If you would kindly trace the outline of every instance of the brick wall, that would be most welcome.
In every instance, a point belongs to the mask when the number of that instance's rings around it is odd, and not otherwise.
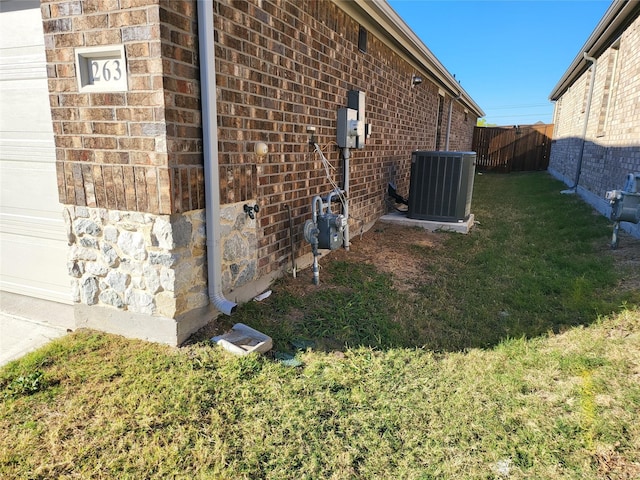
[[[395,181],[401,194],[408,195],[411,150],[435,148],[439,97],[443,95],[440,147],[444,146],[451,97],[369,31],[366,53],[358,49],[359,24],[332,2],[324,0],[218,0],[210,3],[214,11],[216,51],[220,193],[222,204],[240,208],[243,202],[258,203],[261,208],[255,223],[255,235],[248,244],[257,245],[257,254],[250,253],[246,262],[255,279],[283,269],[289,260],[287,204],[292,210],[297,251],[302,254],[311,250],[302,237],[302,225],[310,216],[312,198],[332,190],[318,156],[309,145],[308,125],[316,127],[316,139],[335,169],[330,173],[338,184],[342,184],[342,162],[335,144],[337,108],[346,106],[348,90],[360,90],[366,94],[366,117],[374,129],[365,149],[351,152],[350,212],[352,236],[386,212],[385,192],[388,181]],[[57,167],[60,200],[66,205],[95,208],[98,217],[102,211],[137,212],[171,216],[171,224],[204,207],[204,195],[196,0],[41,0],[47,54],[50,98],[56,143]],[[128,91],[115,93],[78,93],[73,48],[124,44],[128,73]],[[454,101],[450,143],[450,150],[470,150],[476,117]],[[240,272],[238,263],[229,262],[229,282],[247,281],[249,274]],[[266,142],[270,152],[261,159],[252,152],[256,142]],[[416,72],[424,78],[422,85],[411,87],[411,78]],[[190,263],[172,265],[175,271]],[[155,248],[151,239],[147,249]]]
[[[374,128],[364,150],[352,151],[350,191],[351,233],[356,236],[359,229],[386,212],[385,195],[387,182],[396,181],[401,193],[408,195],[411,150],[419,149],[434,150],[439,88],[425,77],[423,85],[411,88],[411,78],[416,70],[369,31],[366,54],[358,49],[359,24],[330,1],[275,1],[247,2],[222,0],[215,2],[215,15],[219,134],[222,202],[238,202],[255,196],[260,204],[259,274],[263,275],[286,266],[288,248],[286,203],[293,213],[298,251],[309,250],[302,238],[302,224],[309,218],[313,195],[325,195],[331,189],[318,157],[308,145],[307,125],[316,127],[316,139],[334,167],[333,179],[341,185],[342,165],[335,142],[337,108],[346,106],[348,91],[352,89],[366,92],[366,119]],[[450,142],[450,150],[470,150],[476,118],[456,102],[453,111]],[[267,142],[270,153],[261,160],[252,152],[255,142]],[[442,125],[443,145],[451,96],[445,95]]]
[[[603,199],[606,191],[623,187],[627,173],[640,171],[640,63],[640,17],[636,17],[629,27],[623,32],[618,43],[609,47],[598,57],[592,101],[588,120],[580,178],[580,187],[584,188],[594,200]],[[592,79],[590,72],[584,72],[556,102],[554,118],[555,128],[549,169],[558,176],[573,184],[578,160],[582,147],[582,133],[584,126],[589,86]]]
[[[199,75],[196,48],[195,3],[188,0],[175,0],[160,3],[156,0],[79,0],[65,1],[43,0],[41,4],[48,66],[50,99],[57,152],[58,185],[61,202],[65,204],[112,209],[167,214],[183,212],[204,207],[199,102]],[[124,44],[128,70],[129,91],[113,93],[78,93],[73,50],[78,47]]]

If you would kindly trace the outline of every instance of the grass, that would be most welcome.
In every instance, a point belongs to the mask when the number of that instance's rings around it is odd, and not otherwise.
[[[323,263],[322,283],[329,285],[301,298],[300,291],[287,288],[291,282],[279,285],[277,297],[263,304],[248,304],[234,320],[252,324],[272,335],[279,347],[285,349],[298,339],[314,341],[317,348],[370,347],[379,348],[419,346],[436,351],[453,351],[494,346],[509,338],[531,338],[551,332],[558,333],[576,325],[587,325],[602,315],[618,311],[624,303],[640,303],[640,291],[621,292],[617,285],[621,272],[616,270],[608,246],[612,229],[604,217],[594,214],[578,197],[558,195],[562,185],[543,174],[519,175],[485,175],[476,177],[473,211],[480,223],[469,235],[447,234],[444,244],[438,248],[414,245],[407,262],[422,262],[424,270],[411,295],[393,290],[391,278],[371,264],[331,260]]]
[[[604,219],[594,215],[575,198],[557,195],[560,185],[541,174],[477,177],[473,209],[481,224],[470,236],[448,235],[439,251],[414,247],[427,269],[424,282],[408,293],[395,290],[391,277],[369,264],[324,259],[323,288],[300,295],[287,281],[278,284],[267,301],[244,305],[233,321],[243,321],[273,336],[277,350],[294,353],[303,366],[292,368],[267,356],[233,357],[203,341],[178,349],[83,330],[56,341],[0,370],[0,478],[368,479],[373,478],[432,479],[625,479],[640,478],[640,303],[637,291],[619,289],[611,254],[605,247],[611,231]],[[629,270],[626,279],[639,274]]]

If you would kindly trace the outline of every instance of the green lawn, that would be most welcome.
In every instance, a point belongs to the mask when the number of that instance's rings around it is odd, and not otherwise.
[[[438,247],[411,246],[424,271],[410,292],[395,289],[392,276],[370,264],[323,258],[322,288],[301,290],[293,279],[277,282],[269,299],[244,305],[229,322],[242,321],[272,336],[278,355],[233,357],[203,341],[178,349],[87,331],[72,334],[0,369],[0,478],[371,479],[640,479],[640,291],[623,285],[639,285],[638,262],[622,264],[608,248],[611,226],[575,197],[559,195],[562,185],[542,173],[521,175],[477,175],[472,209],[480,223],[469,235],[444,234]],[[621,239],[620,250],[638,248],[638,240]],[[296,357],[298,368],[277,360],[286,354]]]

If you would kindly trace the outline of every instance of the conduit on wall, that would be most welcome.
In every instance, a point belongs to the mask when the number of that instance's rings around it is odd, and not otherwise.
[[[448,121],[446,135],[445,147],[445,151],[449,151],[449,145],[451,126],[452,120],[452,116],[454,101],[458,101],[461,97],[461,93],[458,93],[457,97],[451,99],[449,109],[448,117]]]
[[[350,248],[349,225],[348,198],[349,194],[350,182],[350,152],[349,148],[342,148],[343,162],[344,160],[343,167],[343,199],[344,197],[343,206],[343,212],[347,222],[343,234],[343,246],[347,252]]]
[[[213,4],[208,0],[197,0],[198,33],[200,66],[202,120],[205,194],[205,206],[208,277],[208,293],[210,301],[218,310],[227,315],[231,315],[237,309],[237,304],[225,298],[222,292],[221,271],[220,225],[219,221],[220,213],[217,119],[216,82],[214,34]]]

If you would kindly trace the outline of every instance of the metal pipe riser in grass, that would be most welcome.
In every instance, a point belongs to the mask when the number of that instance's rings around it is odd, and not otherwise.
[[[619,242],[619,231],[621,222],[640,223],[640,192],[638,192],[638,183],[640,180],[640,173],[627,174],[627,180],[622,190],[614,190],[606,192],[605,197],[610,202],[611,208],[610,218],[614,223],[611,247],[617,249]]]
[[[312,281],[314,285],[319,285],[319,269],[318,258],[319,254],[317,250],[317,245],[313,248],[312,246],[313,256],[313,265],[312,267],[313,277]]]
[[[304,237],[310,244],[312,248],[313,262],[312,270],[313,274],[313,285],[319,285],[319,270],[318,257],[320,254],[318,250],[319,242],[318,236],[320,232],[317,226],[317,223],[308,219],[304,226]],[[318,218],[315,210],[315,200],[314,202],[314,219]]]

